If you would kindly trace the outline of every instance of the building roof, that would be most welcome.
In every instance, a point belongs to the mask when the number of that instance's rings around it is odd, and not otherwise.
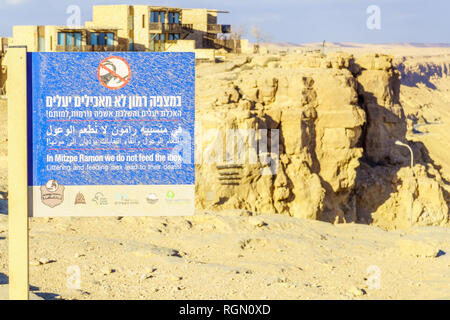
[[[189,8],[173,7],[163,6],[147,5],[149,8],[163,10],[174,10],[178,11],[187,10],[194,10],[203,9],[209,11],[207,12],[226,13],[231,13],[228,11],[216,9],[212,9],[196,8]],[[93,7],[116,6],[118,6],[116,4],[112,5],[110,4],[108,5],[93,5]],[[129,6],[143,6],[141,5],[126,5]]]
[[[54,27],[57,29],[71,30],[75,31],[90,30],[111,30],[115,31],[120,30],[120,28],[105,26],[95,26],[91,27],[87,26],[69,26],[49,25],[16,25],[12,27]]]
[[[166,10],[181,11],[184,9],[177,7],[158,6],[148,6],[152,9],[161,10]]]
[[[204,9],[209,12],[222,13],[230,13],[230,11],[221,10],[217,9]],[[183,10],[197,10],[200,8],[183,8]]]

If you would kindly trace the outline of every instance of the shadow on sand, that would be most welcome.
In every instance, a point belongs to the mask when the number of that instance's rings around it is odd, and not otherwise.
[[[29,289],[31,293],[32,293],[36,296],[45,300],[56,300],[59,295],[52,293],[42,292],[38,291],[40,290],[38,287],[30,285]],[[2,273],[0,273],[0,286],[5,286],[9,284],[9,280],[8,276]]]

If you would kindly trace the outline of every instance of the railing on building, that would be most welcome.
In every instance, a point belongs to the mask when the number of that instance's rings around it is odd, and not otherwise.
[[[94,45],[72,46],[67,46],[59,45],[55,48],[57,52],[98,52],[119,51],[125,51],[123,47],[124,46],[116,46],[98,45]]]
[[[209,33],[231,33],[231,26],[229,25],[211,24],[210,23],[207,27],[208,34]]]
[[[241,53],[241,42],[238,38],[237,40],[233,39],[214,39],[214,49],[219,50],[219,49],[223,49],[229,52],[234,53]]]
[[[182,24],[182,26],[183,30],[188,31],[192,31],[193,29],[193,24]]]
[[[150,32],[165,33],[163,32],[176,33],[180,33],[184,31],[190,30],[194,29],[192,24],[186,24],[166,23],[151,23],[150,22],[149,27]]]

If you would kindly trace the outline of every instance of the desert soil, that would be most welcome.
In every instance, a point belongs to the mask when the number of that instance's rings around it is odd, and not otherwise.
[[[80,299],[450,299],[450,254],[443,254],[450,251],[450,229],[436,227],[427,227],[406,231],[387,232],[371,226],[351,224],[334,225],[322,222],[302,220],[279,215],[250,217],[245,213],[233,212],[220,214],[203,212],[194,217],[174,218],[104,218],[32,219],[30,237],[30,283],[37,294],[45,298]],[[0,219],[0,271],[4,279],[7,274],[7,217],[3,215]],[[79,290],[70,286],[74,273],[67,268],[74,267],[80,269],[81,285]]]

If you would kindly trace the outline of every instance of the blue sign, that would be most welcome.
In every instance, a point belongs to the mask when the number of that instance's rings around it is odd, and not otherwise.
[[[194,54],[185,53],[28,53],[31,72],[31,95],[32,153],[31,157],[32,173],[31,185],[40,186],[53,179],[64,185],[131,185],[194,184],[194,151],[195,91]],[[191,152],[185,152],[185,143],[191,148]],[[191,158],[179,160],[184,154]],[[180,169],[172,170],[177,164]],[[191,142],[185,139],[190,136]]]
[[[82,52],[78,53],[28,53],[29,123],[30,138],[29,155],[29,185],[35,187],[46,186],[47,195],[60,186],[166,186],[176,185],[193,186],[195,182],[194,151],[195,99],[195,57],[193,53],[159,53],[137,52],[93,53]],[[55,202],[50,193],[42,202],[50,207],[59,205],[60,199]],[[83,203],[81,196],[77,194],[79,202]]]

